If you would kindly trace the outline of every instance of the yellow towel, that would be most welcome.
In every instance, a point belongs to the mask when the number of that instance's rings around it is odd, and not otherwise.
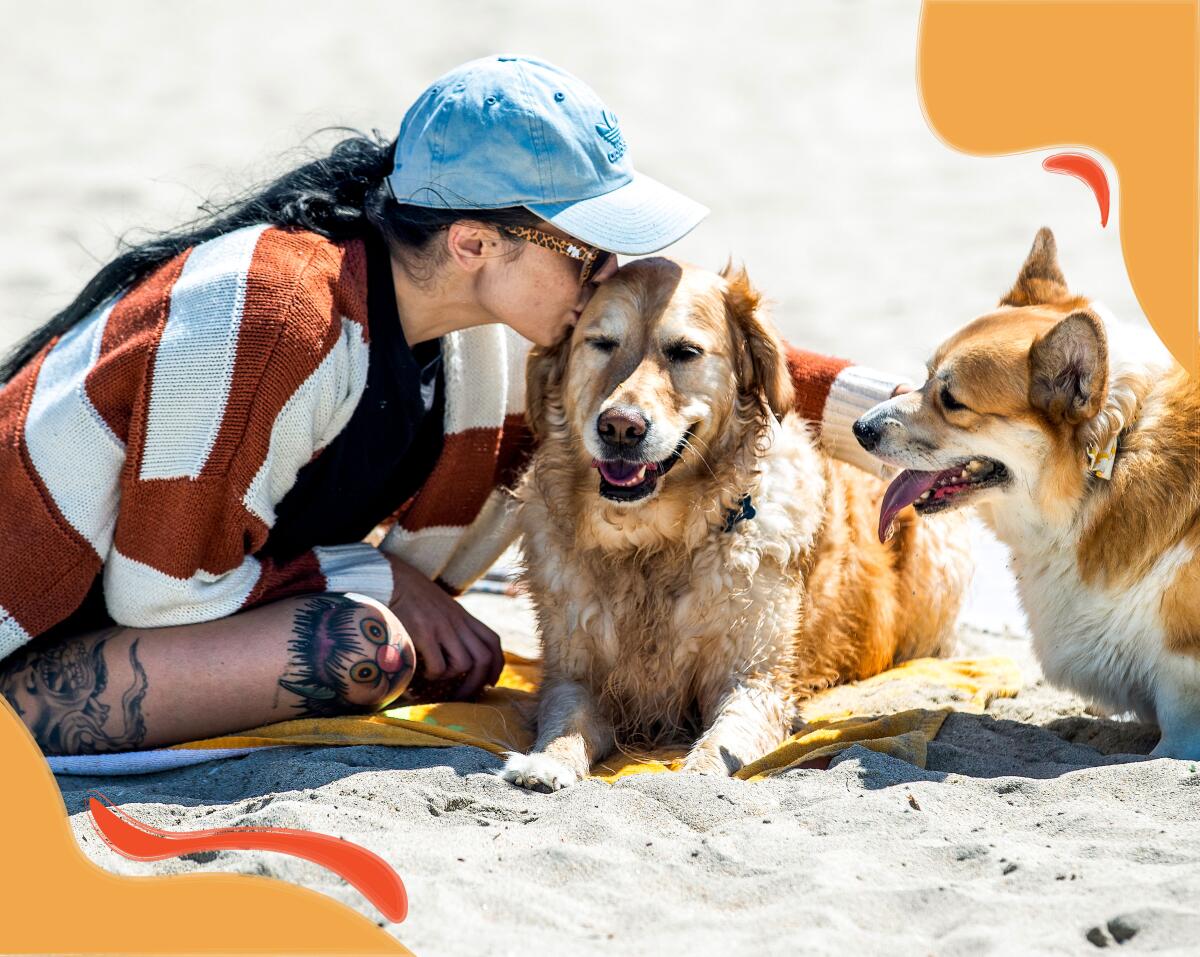
[[[770,754],[740,770],[735,776],[752,781],[794,767],[823,760],[855,744],[893,755],[918,766],[925,766],[927,744],[935,737],[950,710],[982,712],[994,697],[1013,697],[1020,688],[1020,674],[1012,660],[1001,657],[974,659],[922,659],[909,662],[869,679],[822,692],[807,701],[801,713],[806,725]],[[238,734],[177,745],[178,749],[206,749],[294,745],[476,746],[499,756],[508,751],[526,752],[532,745],[536,711],[535,694],[541,671],[540,661],[505,652],[505,666],[498,685],[473,702],[448,702],[400,707],[369,716],[299,719],[267,725]],[[618,753],[593,768],[592,777],[610,782],[630,774],[678,769],[686,749],[676,748],[644,753]],[[890,713],[889,703],[915,698],[940,703],[941,708],[908,708]]]

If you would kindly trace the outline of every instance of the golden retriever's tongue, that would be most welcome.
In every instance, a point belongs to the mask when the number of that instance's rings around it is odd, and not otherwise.
[[[619,461],[597,461],[597,466],[604,480],[612,485],[621,486],[636,485],[644,479],[647,466],[643,463],[636,463]]]
[[[933,485],[942,473],[938,471],[925,471],[903,470],[892,482],[886,490],[881,506],[878,534],[881,542],[885,542],[890,537],[892,521],[899,511],[911,504]]]

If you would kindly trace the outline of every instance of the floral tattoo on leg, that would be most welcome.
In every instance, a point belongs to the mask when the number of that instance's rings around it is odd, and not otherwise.
[[[79,639],[69,640],[37,652],[29,651],[12,661],[0,676],[0,690],[29,728],[44,753],[55,755],[86,754],[134,749],[141,745],[146,735],[142,703],[148,689],[146,673],[138,657],[139,638],[130,643],[128,654],[133,678],[120,697],[119,729],[109,715],[115,702],[105,703],[101,700],[108,690],[109,672],[105,651],[109,641],[122,629],[111,629],[95,640]]]

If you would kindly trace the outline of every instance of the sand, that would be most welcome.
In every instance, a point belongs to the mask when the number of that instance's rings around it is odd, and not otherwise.
[[[203,200],[283,167],[287,151],[324,124],[395,130],[408,103],[441,70],[497,49],[540,54],[587,78],[618,114],[638,167],[710,205],[712,217],[671,253],[716,268],[730,255],[745,261],[789,339],[919,378],[924,360],[943,335],[994,303],[1012,280],[1038,226],[1054,227],[1069,281],[1133,323],[1145,323],[1124,274],[1115,220],[1102,231],[1093,198],[1081,184],[1040,170],[1041,154],[987,160],[952,153],[925,126],[914,86],[917,0],[744,5],[686,2],[567,5],[549,2],[401,4],[219,3],[185,6],[141,2],[59,9],[6,2],[0,56],[6,111],[0,146],[0,345],[13,341],[67,302],[128,229],[172,226]],[[981,544],[981,565],[961,627],[965,653],[1013,655],[1028,677],[1020,696],[947,721],[923,769],[855,748],[825,771],[801,770],[759,784],[665,774],[583,784],[554,795],[525,794],[493,776],[500,760],[476,749],[298,748],[133,779],[59,778],[82,848],[106,869],[127,874],[215,871],[271,875],[321,890],[376,919],[371,906],[327,871],[283,856],[234,852],[147,865],[123,860],[100,844],[81,813],[86,789],[96,786],[139,818],[171,829],[251,824],[307,827],[360,842],[393,862],[410,890],[410,918],[391,930],[419,955],[561,953],[1087,953],[1098,947],[1193,951],[1200,924],[1200,775],[1188,762],[1146,759],[1155,729],[1091,716],[1075,697],[1045,686],[1032,659],[1002,547]],[[536,650],[530,622],[520,603],[473,595],[467,601],[517,650]]]
[[[1095,943],[1187,951],[1200,924],[1195,903],[1200,887],[1200,775],[1190,763],[1143,758],[1157,737],[1151,726],[1092,718],[1074,697],[1036,683],[1014,699],[994,702],[986,715],[952,714],[931,746],[925,770],[855,746],[825,770],[798,770],[759,783],[666,773],[584,783],[552,795],[522,792],[493,776],[502,761],[478,749],[298,748],[138,778],[59,778],[76,832],[92,859],[123,875],[215,871],[278,876],[322,891],[379,920],[357,893],[317,866],[277,855],[225,852],[154,864],[131,863],[101,845],[81,811],[87,788],[97,788],[143,821],[173,829],[255,824],[310,828],[359,842],[384,856],[401,873],[410,894],[410,916],[392,931],[418,954],[631,953],[1009,954],[1090,952]],[[1024,658],[1024,639],[963,629],[963,651]],[[522,613],[519,602],[492,616],[515,651],[534,650],[513,636]],[[481,614],[503,600],[472,595],[468,600]],[[918,691],[897,706],[935,705]]]

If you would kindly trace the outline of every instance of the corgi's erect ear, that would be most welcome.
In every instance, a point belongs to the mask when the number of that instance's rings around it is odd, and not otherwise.
[[[1107,340],[1103,325],[1095,314],[1087,310],[1075,312],[1063,319],[1035,341],[1030,352],[1030,403],[1052,419],[1074,425],[1094,417],[1103,407],[1107,395],[1108,363]]]
[[[794,406],[794,388],[780,339],[772,326],[766,319],[760,307],[761,296],[752,286],[744,267],[734,268],[730,261],[720,273],[727,283],[724,296],[727,313],[744,345],[739,366],[739,378],[742,390],[761,393],[775,417],[781,419]]]
[[[548,431],[547,417],[550,405],[555,402],[560,390],[561,380],[570,351],[570,334],[549,347],[535,346],[530,350],[526,365],[526,423],[535,439],[539,441],[545,437]]]
[[[1056,243],[1053,234],[1049,228],[1044,227],[1039,230],[1014,286],[1000,301],[1000,305],[1023,306],[1060,302],[1071,297],[1066,282],[1058,263]]]

